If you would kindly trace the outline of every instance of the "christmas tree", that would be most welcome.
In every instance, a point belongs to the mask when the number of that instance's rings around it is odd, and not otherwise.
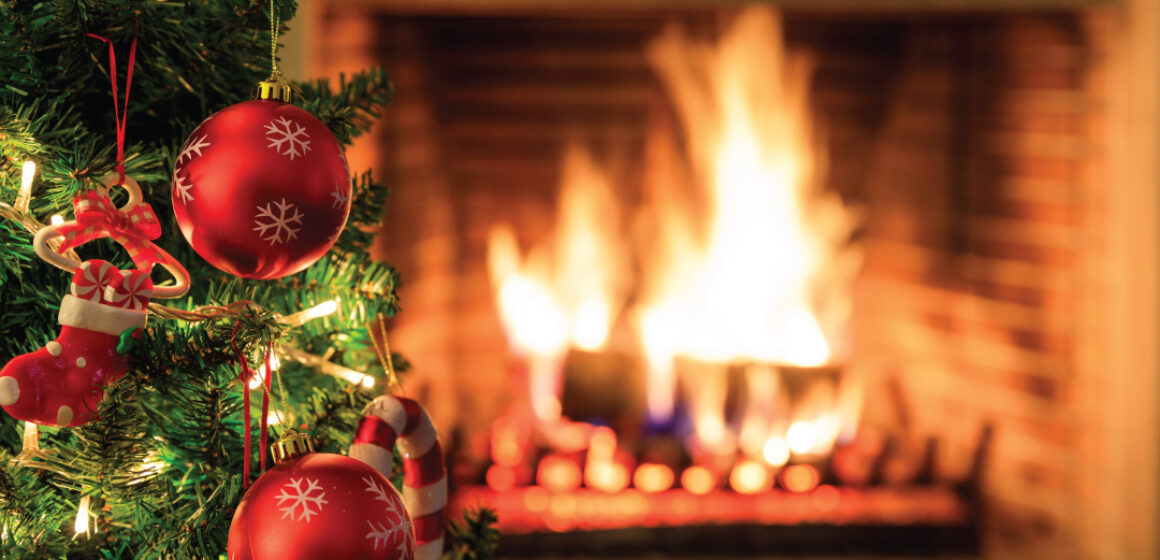
[[[245,465],[260,466],[264,424],[272,442],[292,429],[307,432],[318,452],[345,454],[368,402],[398,385],[394,370],[406,371],[406,363],[386,346],[382,321],[398,311],[395,270],[369,256],[388,190],[366,170],[352,176],[350,217],[332,249],[305,270],[275,280],[247,280],[218,270],[189,247],[173,216],[174,167],[190,134],[207,116],[246,99],[253,85],[271,74],[271,47],[297,8],[290,1],[206,0],[197,2],[69,0],[7,1],[0,5],[0,209],[0,365],[40,349],[52,350],[59,331],[58,314],[73,277],[37,257],[33,236],[56,216],[71,220],[75,198],[98,189],[106,177],[124,175],[136,180],[159,222],[160,235],[154,242],[189,270],[190,290],[178,299],[151,302],[147,327],[121,337],[116,351],[128,357],[128,372],[107,386],[92,421],[76,427],[39,427],[0,413],[0,558],[223,558],[232,517],[246,490]],[[371,70],[330,83],[324,80],[295,84],[297,105],[319,119],[343,146],[367,130],[393,92],[385,71]],[[485,558],[493,555],[496,537],[490,512],[479,510],[448,530],[448,557]],[[100,259],[127,271],[135,264],[119,243],[102,238],[75,249],[78,260]],[[173,283],[159,266],[151,276],[159,287]],[[125,120],[123,154],[118,156],[118,116]],[[109,189],[117,207],[126,203],[124,191]],[[112,103],[114,85],[126,106],[123,112]],[[56,423],[68,424],[70,413]]]

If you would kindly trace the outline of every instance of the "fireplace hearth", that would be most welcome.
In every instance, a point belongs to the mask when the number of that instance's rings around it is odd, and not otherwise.
[[[866,555],[1142,559],[1149,548],[1154,456],[1136,442],[1154,440],[1152,382],[1153,286],[1153,237],[1151,126],[1132,126],[1142,99],[1160,88],[1124,85],[1149,73],[1141,14],[1146,3],[1029,2],[1016,6],[910,2],[783,4],[777,26],[749,30],[778,52],[744,61],[716,57],[723,51],[759,52],[730,34],[752,8],[739,3],[567,2],[548,8],[522,2],[315,2],[314,66],[322,75],[372,63],[386,66],[399,90],[384,127],[349,157],[373,162],[393,189],[379,251],[402,271],[404,313],[391,328],[391,342],[417,366],[407,390],[423,397],[448,436],[455,507],[486,504],[499,512],[503,554],[512,557]],[[755,191],[739,198],[718,188],[750,182]],[[749,80],[738,93],[728,81],[731,65]],[[734,114],[747,95],[758,103]]]

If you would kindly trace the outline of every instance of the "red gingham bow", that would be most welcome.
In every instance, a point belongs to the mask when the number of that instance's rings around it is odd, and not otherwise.
[[[126,248],[138,269],[148,271],[154,264],[165,262],[165,256],[149,241],[160,237],[161,226],[150,205],[146,203],[135,204],[123,210],[117,209],[107,195],[99,190],[92,190],[76,197],[73,201],[77,223],[61,226],[57,232],[65,238],[58,251],[63,252],[92,240],[108,236]]]

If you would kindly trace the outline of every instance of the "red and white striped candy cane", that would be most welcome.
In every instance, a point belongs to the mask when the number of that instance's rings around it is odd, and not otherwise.
[[[447,500],[447,478],[441,449],[434,426],[424,408],[414,400],[386,395],[375,398],[359,425],[348,455],[370,465],[389,479],[393,469],[393,450],[397,440],[404,464],[404,479],[403,498],[414,525],[416,541],[416,560],[438,560],[443,553],[444,511]]]

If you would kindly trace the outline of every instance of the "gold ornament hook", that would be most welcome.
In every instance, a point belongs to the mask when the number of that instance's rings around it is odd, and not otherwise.
[[[312,438],[307,434],[301,434],[289,429],[285,434],[271,445],[271,454],[276,465],[283,463],[291,459],[314,452]]]

